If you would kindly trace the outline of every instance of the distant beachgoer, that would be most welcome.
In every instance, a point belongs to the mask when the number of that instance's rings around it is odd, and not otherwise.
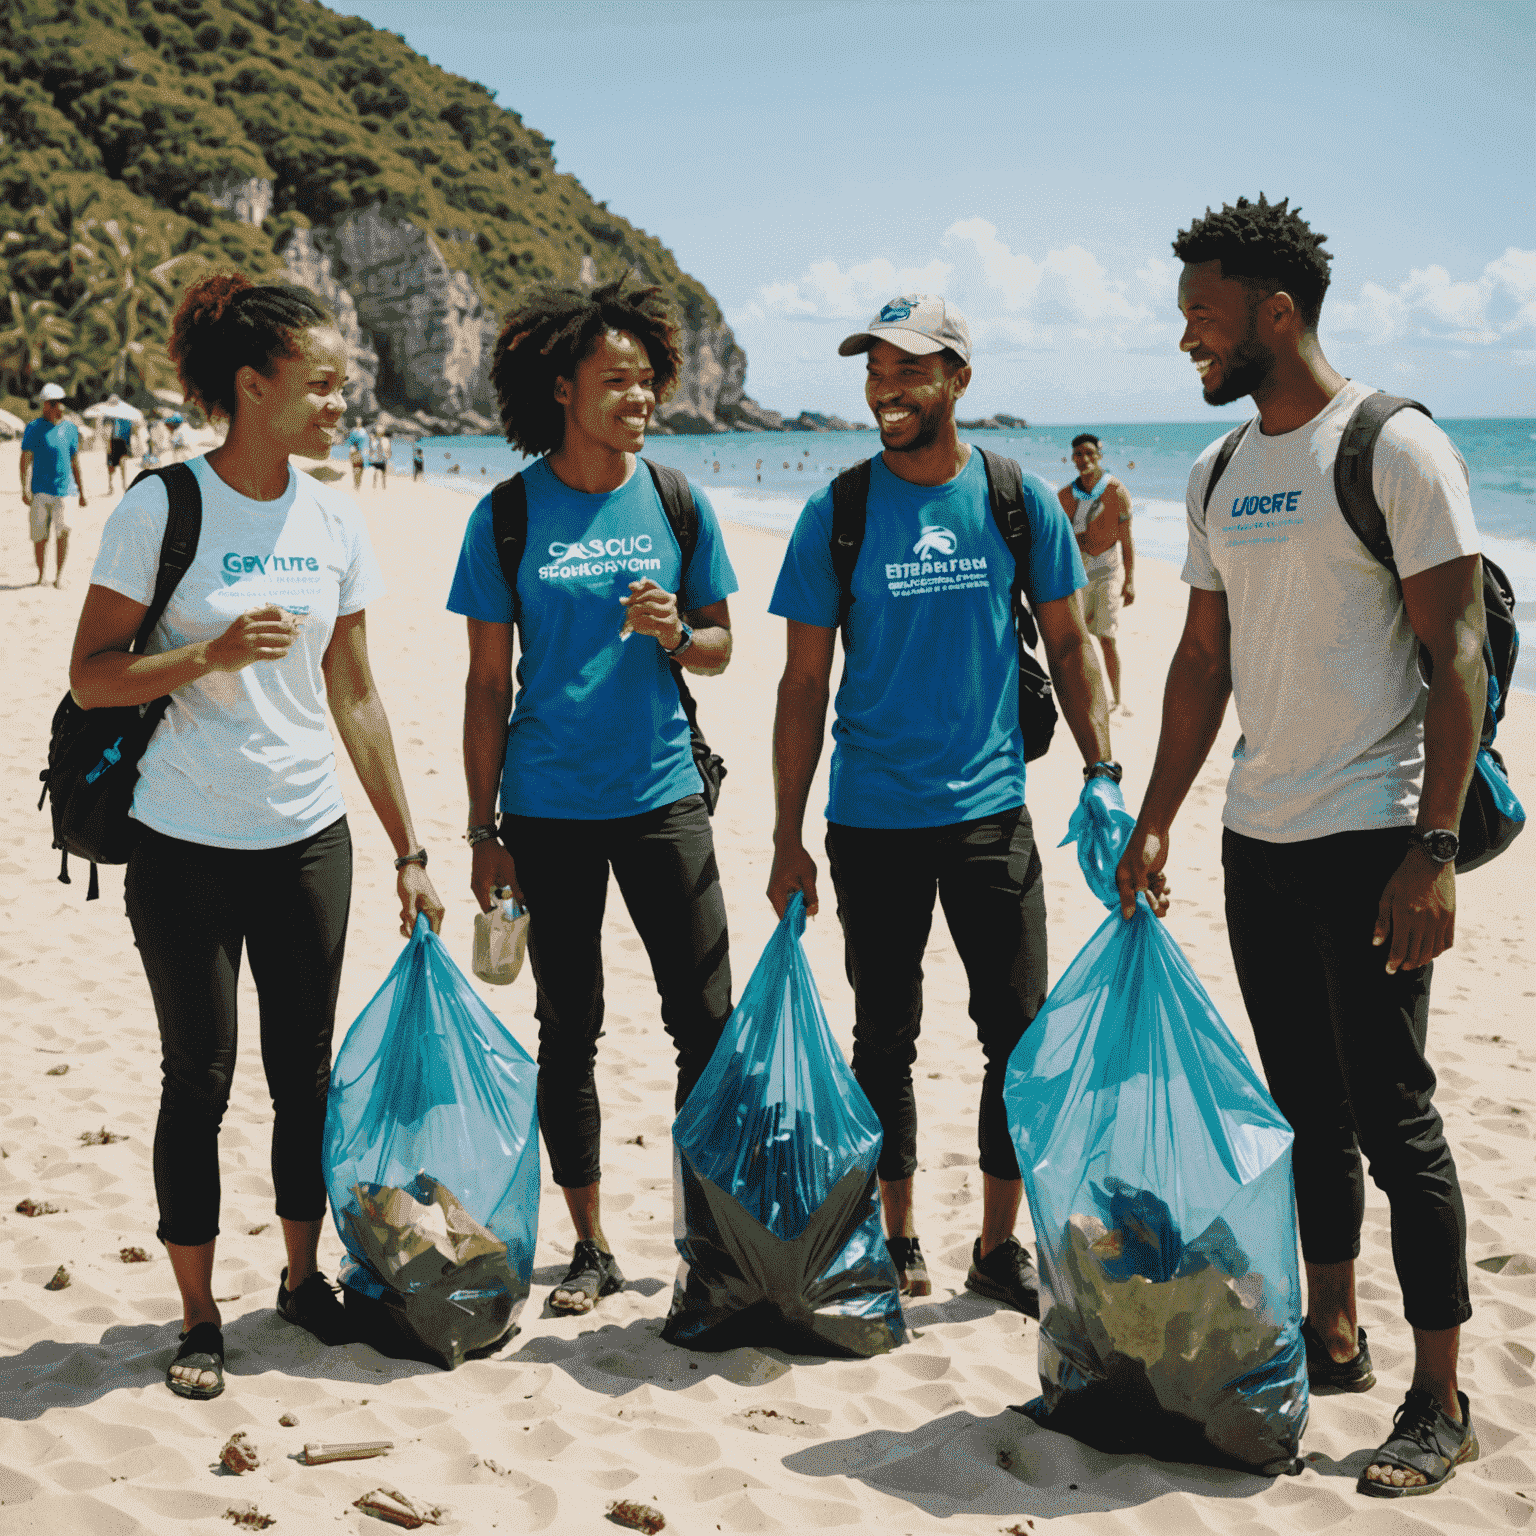
[[[1372,390],[1334,370],[1319,347],[1318,324],[1332,257],[1297,211],[1259,198],[1199,218],[1175,240],[1183,337],[1209,405],[1223,407],[1251,395],[1257,409],[1218,481],[1211,481],[1220,439],[1196,459],[1187,491],[1189,608],[1167,679],[1162,732],[1151,781],[1117,877],[1127,917],[1140,890],[1163,912],[1171,826],[1212,745],[1231,697],[1241,729],[1222,819],[1227,927],[1236,972],[1272,1096],[1293,1128],[1293,1177],[1308,1295],[1302,1334],[1312,1387],[1363,1393],[1376,1381],[1355,1291],[1365,1197],[1362,1152],[1389,1205],[1392,1252],[1414,1348],[1412,1382],[1384,1443],[1367,1457],[1356,1490],[1378,1498],[1429,1494],[1479,1451],[1468,1399],[1457,1383],[1459,1327],[1470,1318],[1465,1207],[1427,1056],[1432,961],[1454,943],[1458,829],[1487,703],[1481,563],[1465,462],[1440,427],[1411,408],[1390,416],[1375,443],[1371,479],[1390,533],[1395,569],[1370,556],[1345,518],[1335,491],[1335,462],[1349,421]]]
[[[370,437],[369,464],[373,471],[372,488],[387,488],[387,475],[392,449],[392,440],[387,430],[379,430]]]
[[[601,932],[610,869],[650,960],[663,1023],[677,1050],[679,1108],[707,1064],[732,1009],[726,918],[711,829],[671,662],[706,677],[722,673],[732,654],[727,597],[738,588],[709,499],[694,486],[699,538],[679,594],[680,553],[651,476],[639,459],[649,421],[678,375],[677,323],[654,286],[628,291],[617,281],[599,288],[542,286],[525,293],[508,316],[493,353],[492,379],[507,440],[536,461],[523,470],[529,524],[514,595],[506,583],[494,537],[490,496],[480,500],[469,520],[448,607],[468,619],[469,661],[463,736],[473,865],[471,887],[481,910],[491,910],[494,890],[508,887],[531,911],[528,948],[537,994],[539,1124],[578,1239],[568,1271],[549,1297],[557,1311],[585,1312],[625,1283],[600,1222],[599,1104],[593,1070],[604,1017]],[[512,708],[514,635],[519,647],[516,707]]]
[[[412,452],[412,477],[413,483],[424,478],[424,451],[419,441],[413,443]]]
[[[332,1344],[353,1337],[346,1315],[316,1262],[328,1200],[321,1161],[331,1044],[351,889],[352,847],[326,708],[394,848],[402,933],[424,912],[436,928],[443,914],[414,834],[387,718],[370,670],[363,610],[384,591],[365,522],[353,500],[290,467],[289,456],[324,457],[342,412],[347,350],[322,302],[305,289],[220,274],[192,283],[173,318],[168,347],[187,399],[230,423],[225,443],[189,464],[202,496],[197,552],[142,656],[128,650],[152,597],[168,514],[167,488],[154,476],[131,488],[108,519],[75,639],[69,684],[84,708],[131,706],[170,694],[169,710],[143,755],[130,813],[141,827],[125,876],[125,903],[160,1025],[163,1082],[153,1152],[159,1231],[181,1294],[183,1334],[165,1381],[176,1395],[206,1400],[223,1391],[224,1339],[212,1281],[220,1205],[218,1137],[236,1064],[239,959],[247,948],[260,1005],[262,1061],[275,1112],[271,1169],[287,1258],[275,1302],[282,1317]]]
[[[22,501],[29,511],[29,526],[38,572],[36,585],[44,584],[46,558],[50,529],[55,540],[55,589],[64,588],[63,570],[67,558],[70,528],[63,508],[73,478],[80,508],[88,505],[78,458],[79,429],[64,417],[65,390],[51,382],[41,389],[41,416],[27,425],[22,436],[19,466]]]
[[[167,418],[167,425],[170,432],[170,454],[174,462],[183,462],[190,444],[185,418],[179,413],[174,413]]]
[[[757,482],[761,484],[761,473],[763,462],[764,461],[760,459],[756,461]]]
[[[1038,1318],[1038,1275],[1028,1251],[1014,1235],[1023,1187],[1002,1095],[1008,1057],[1046,999],[1046,909],[1042,867],[1028,809],[1018,702],[1019,658],[1010,598],[1016,566],[990,509],[987,473],[980,452],[958,438],[954,412],[971,379],[971,340],[964,317],[942,297],[911,294],[892,299],[863,330],[841,341],[841,356],[867,355],[865,391],[884,451],[870,461],[866,524],[847,605],[832,560],[832,488],[811,496],[795,527],[769,607],[787,622],[787,649],[773,737],[777,816],[768,897],[778,914],[798,888],[811,915],[818,909],[817,866],[803,844],[803,817],[823,741],[836,637],[844,629],[844,672],[837,694],[826,847],[855,1003],[852,1068],[885,1131],[879,1170],[889,1249],[906,1293],[926,1296],[933,1288],[912,1215],[918,1117],[912,1079],[922,1012],[922,962],[938,898],[970,982],[970,1008],[984,1055],[978,1130],[983,1210],[966,1286]],[[1069,524],[1044,481],[1026,474],[1021,482],[1032,549],[1024,580],[1065,718],[1091,775],[1121,775],[1111,756],[1101,676],[1074,594],[1086,581]]]
[[[1122,707],[1120,658],[1116,638],[1121,607],[1135,602],[1131,501],[1123,483],[1103,470],[1101,441],[1092,433],[1081,433],[1072,440],[1072,458],[1079,471],[1078,477],[1058,492],[1059,503],[1070,518],[1089,581],[1083,595],[1084,618],[1090,633],[1099,639],[1113,710],[1131,713]]]
[[[145,447],[141,464],[141,468],[157,468],[164,462],[162,456],[169,440],[163,422],[151,418],[145,425]]]
[[[349,463],[353,476],[355,492],[360,491],[365,466],[365,455],[370,445],[369,432],[359,423],[351,429],[346,438],[348,450]]]
[[[111,495],[114,471],[119,474],[123,491],[127,490],[126,463],[130,456],[133,422],[128,416],[106,416],[104,424],[108,430],[106,445],[106,457],[108,477],[108,494]],[[111,408],[120,405],[119,397],[114,392],[107,397],[105,404]]]

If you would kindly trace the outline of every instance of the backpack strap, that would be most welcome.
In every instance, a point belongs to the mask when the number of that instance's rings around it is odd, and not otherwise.
[[[642,458],[650,475],[681,553],[680,590],[687,578],[698,539],[698,516],[692,490],[685,474],[674,468]]]
[[[1415,409],[1433,419],[1428,407],[1414,400],[1375,392],[1360,402],[1346,425],[1334,465],[1335,495],[1346,521],[1370,553],[1396,576],[1396,565],[1383,512],[1374,493],[1372,481],[1374,450],[1382,429],[1389,418],[1404,409]]]
[[[1038,639],[1038,631],[1031,609],[1028,589],[1032,540],[1032,531],[1024,499],[1021,468],[1013,459],[978,448],[987,478],[990,508],[998,530],[1014,559],[1015,569],[1011,589],[1014,618],[1024,644],[1033,651]]]
[[[201,496],[195,473],[184,462],[158,468],[144,469],[135,478],[130,489],[151,476],[161,479],[167,492],[168,512],[153,597],[133,642],[133,652],[142,654],[154,629],[162,617],[177,586],[195,558],[201,530]]]
[[[511,594],[514,626],[520,626],[520,611],[517,593],[517,580],[520,563],[527,540],[528,522],[528,506],[526,485],[521,472],[493,487],[491,494],[491,510],[493,537],[502,573]]]
[[[1205,488],[1202,505],[1202,512],[1208,512],[1210,502],[1215,486],[1228,466],[1252,423],[1251,419],[1229,433],[1224,439],[1214,462]]]
[[[872,460],[865,459],[840,473],[832,483],[832,526],[829,544],[832,567],[839,587],[839,626],[843,631],[846,650],[848,617],[853,600],[852,582],[865,532]]]

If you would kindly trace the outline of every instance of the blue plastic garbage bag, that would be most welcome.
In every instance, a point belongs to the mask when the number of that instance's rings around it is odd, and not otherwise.
[[[325,1162],[332,1213],[347,1253],[341,1273],[346,1303],[368,1341],[390,1354],[454,1366],[506,1336],[528,1294],[537,1227],[540,1184],[535,1063],[474,992],[422,915],[414,932],[383,985],[354,1022],[333,1065],[326,1122]]]
[[[773,1343],[792,1352],[865,1357],[887,1351],[905,1341],[898,1278],[881,1231],[876,1172],[882,1137],[880,1125],[830,1032],[800,940],[806,922],[803,898],[797,891],[747,984],[708,1066],[679,1112],[673,1127],[677,1243],[681,1262],[663,1338],[704,1351]]]
[[[1292,1133],[1170,934],[1141,897],[1130,921],[1113,913],[1062,976],[1010,1060],[1004,1093],[1040,1250],[1042,1303],[1039,1361],[1042,1394],[1023,1410],[1038,1422],[1101,1448],[1278,1473],[1292,1467],[1309,1410],[1291,1164]],[[1107,905],[1119,905],[1112,876],[1132,823],[1116,785],[1091,780],[1069,831],[1089,884]]]

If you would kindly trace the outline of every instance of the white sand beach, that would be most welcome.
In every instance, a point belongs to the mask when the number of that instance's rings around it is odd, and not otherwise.
[[[444,1532],[599,1532],[615,1499],[654,1505],[677,1536],[832,1529],[980,1536],[997,1532],[1170,1536],[1527,1530],[1536,1514],[1536,928],[1523,900],[1536,886],[1536,834],[1461,883],[1457,947],[1437,965],[1432,1051],[1469,1212],[1474,1316],[1463,1332],[1462,1378],[1478,1424],[1483,1456],[1432,1498],[1390,1502],[1357,1497],[1353,1483],[1408,1387],[1412,1356],[1391,1262],[1384,1200],[1371,1185],[1359,1291],[1380,1381],[1369,1395],[1314,1398],[1300,1475],[1274,1480],[1092,1451],[1007,1410],[1037,1394],[1036,1325],[962,1289],[981,1206],[974,1119],[981,1069],[960,965],[941,921],[930,945],[918,1084],[921,1119],[918,1221],[936,1293],[908,1308],[911,1342],[874,1362],[823,1361],[756,1349],[693,1355],[659,1340],[672,1289],[671,1058],[646,961],[615,890],[606,919],[608,1025],[600,1056],[606,1225],[630,1285],[583,1319],[544,1314],[571,1247],[563,1201],[546,1176],[533,1290],[516,1337],[495,1356],[449,1372],[386,1359],[364,1345],[327,1350],[272,1311],[282,1253],[268,1169],[269,1116],[250,989],[234,1096],[223,1130],[224,1207],[216,1289],[224,1307],[228,1390],[210,1404],[178,1400],[162,1384],[181,1318],[170,1267],[156,1241],[150,1156],[159,1090],[155,1018],[122,905],[122,870],[102,871],[102,900],[87,905],[84,867],[63,887],[36,791],[50,724],[109,497],[77,510],[65,591],[36,586],[12,443],[0,447],[0,632],[3,638],[0,861],[0,1536],[115,1536],[229,1532],[227,1513],[256,1506],[279,1536],[384,1529],[352,1502],[381,1485],[444,1509]],[[360,495],[390,590],[367,614],[373,664],[392,719],[414,817],[448,910],[443,939],[467,974],[473,928],[459,747],[464,628],[443,606],[470,498],[401,481]],[[783,625],[765,613],[783,542],[733,526],[726,535],[743,590],[731,603],[737,646],[729,672],[696,687],[704,726],[730,767],[715,825],[739,994],[775,921],[765,899],[772,809],[769,747]],[[1252,1050],[1227,948],[1220,887],[1219,822],[1231,715],[1175,832],[1170,926],[1238,1037]],[[1163,675],[1184,611],[1176,569],[1146,559],[1121,632],[1130,716],[1112,722],[1133,809],[1151,768]],[[358,865],[337,1038],[381,982],[401,947],[389,846],[346,768]],[[1102,918],[1061,838],[1081,783],[1067,733],[1030,773],[1028,799],[1046,860],[1054,979]],[[829,888],[805,943],[835,1031],[847,1049],[852,1010]],[[1524,803],[1536,807],[1536,699],[1517,694],[1501,737]],[[307,1441],[393,1440],[387,1458],[309,1468],[295,1458]],[[531,975],[483,996],[531,1051],[535,1044]],[[240,1429],[260,1448],[260,1466],[238,1478],[217,1466],[221,1446]],[[334,1276],[341,1245],[328,1231],[321,1262]],[[87,490],[100,489],[105,469],[86,455]],[[26,1199],[58,1208],[35,1218],[16,1213]],[[820,786],[807,844],[820,850]],[[71,1284],[44,1288],[62,1265]]]

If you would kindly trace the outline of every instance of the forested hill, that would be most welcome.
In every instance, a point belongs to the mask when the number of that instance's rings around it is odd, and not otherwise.
[[[358,353],[359,406],[453,414],[490,408],[482,368],[497,317],[520,284],[546,278],[593,280],[632,269],[667,288],[688,328],[690,370],[671,415],[676,428],[707,431],[754,415],[740,393],[746,365],[711,295],[660,242],[595,202],[575,178],[556,170],[552,143],[479,85],[437,69],[396,35],[302,0],[0,0],[6,46],[0,50],[0,222],[7,286],[0,357],[10,395],[27,395],[38,377],[60,377],[77,397],[112,384],[137,392],[164,382],[159,349],[176,286],[207,263],[293,276],[330,291]]]

